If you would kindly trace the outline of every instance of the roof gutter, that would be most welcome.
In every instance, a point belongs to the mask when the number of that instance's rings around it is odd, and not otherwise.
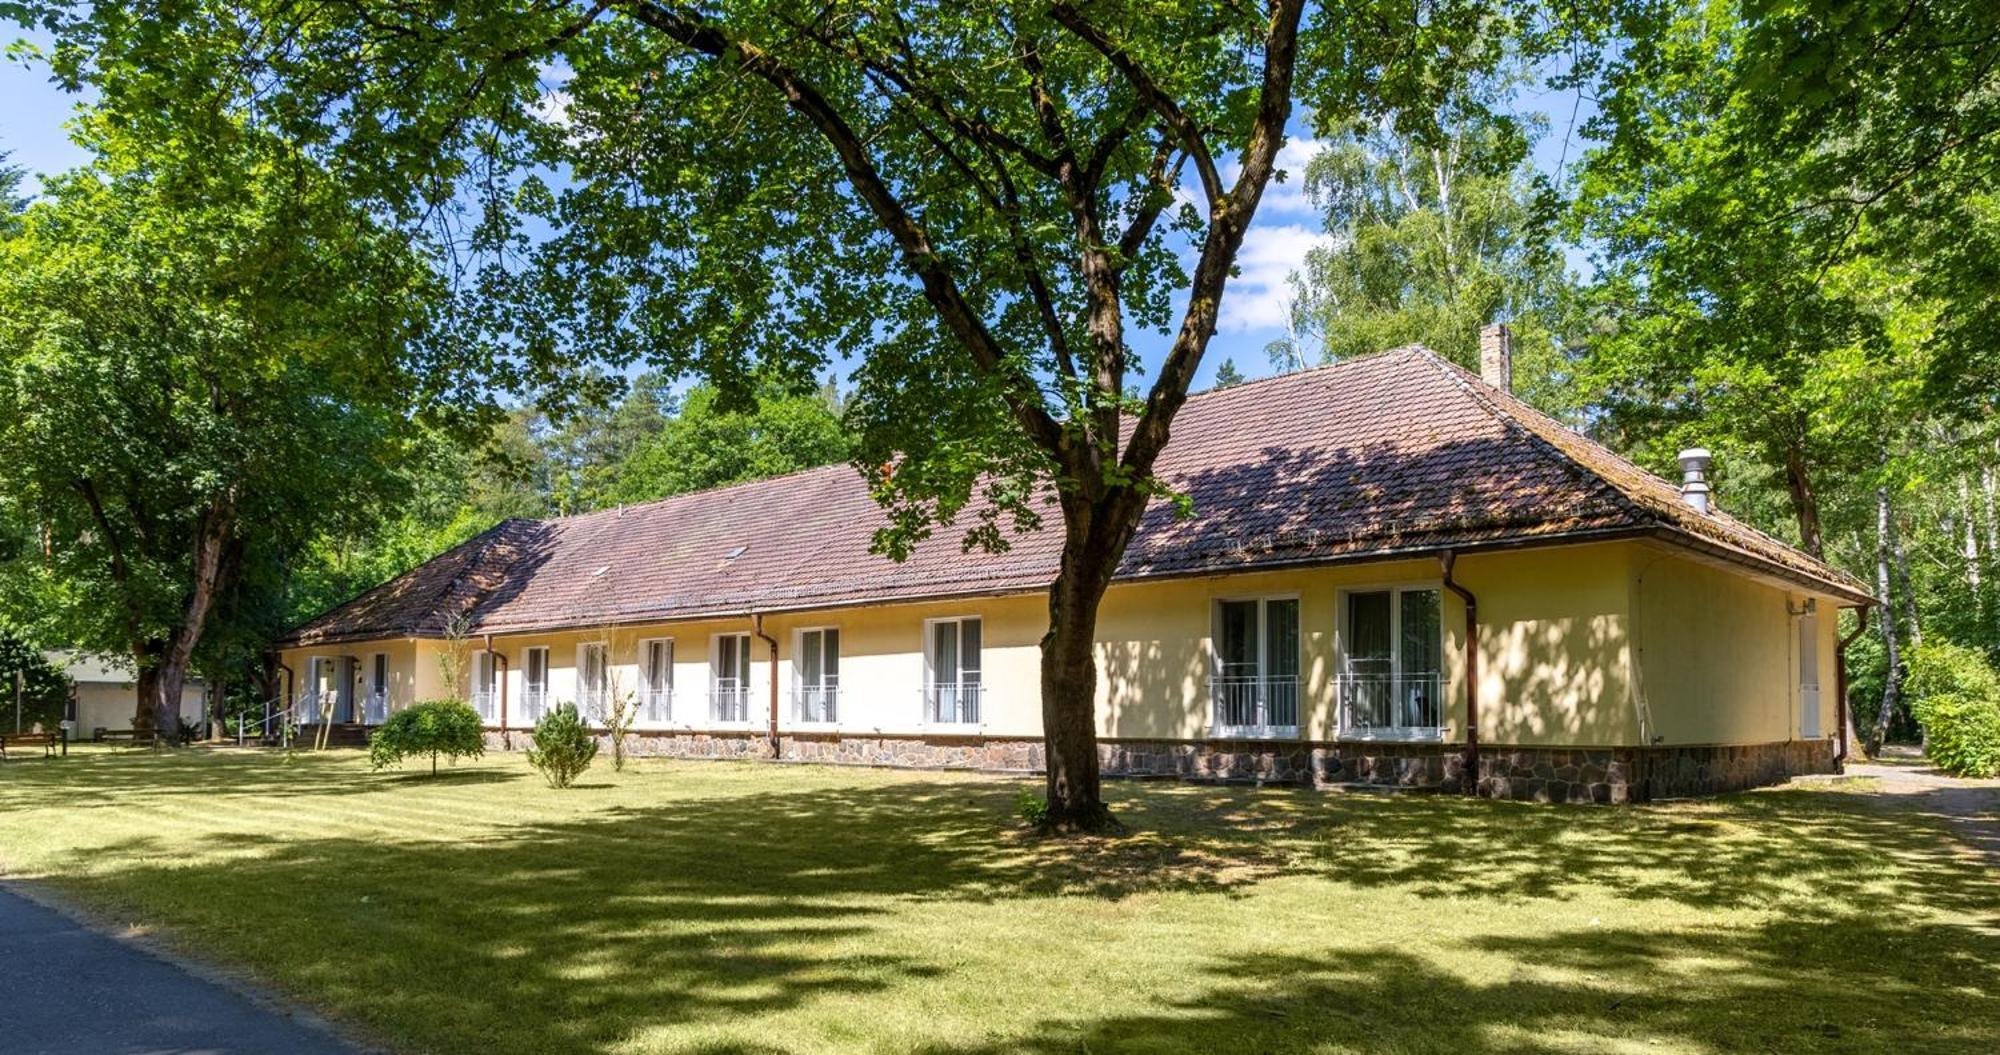
[[[1851,632],[1838,640],[1835,652],[1836,676],[1838,747],[1835,757],[1837,771],[1843,769],[1850,752],[1850,716],[1848,712],[1848,677],[1846,655],[1848,646],[1867,630],[1869,606],[1856,606],[1857,624]]]
[[[770,668],[769,681],[768,737],[770,754],[774,760],[781,756],[779,733],[779,648],[777,640],[764,631],[763,613],[752,611],[750,615],[753,625],[753,634],[766,642],[769,649]]]
[[[1462,600],[1465,608],[1466,634],[1465,658],[1466,696],[1466,744],[1461,781],[1463,793],[1475,796],[1479,794],[1479,749],[1478,670],[1479,640],[1476,596],[1453,579],[1456,554],[1448,548],[1439,554],[1443,585]]]

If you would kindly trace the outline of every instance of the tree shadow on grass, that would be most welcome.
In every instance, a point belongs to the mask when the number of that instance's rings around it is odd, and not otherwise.
[[[1097,1018],[1051,1018],[1035,1025],[1023,1036],[983,1045],[932,1045],[925,1055],[1054,1055],[1156,1052],[1374,1052],[1425,1053],[1599,1051],[1878,1053],[1892,1051],[1984,1055],[2000,1049],[2000,992],[1992,984],[2000,959],[1992,942],[1965,928],[1855,921],[1839,929],[1781,919],[1751,928],[1689,932],[1606,929],[1555,932],[1533,938],[1445,943],[1445,955],[1486,956],[1464,971],[1427,957],[1387,948],[1306,956],[1234,956],[1215,959],[1204,973],[1211,985],[1193,999]],[[1910,950],[1911,960],[1857,962],[1853,950],[1886,947]]]
[[[1716,909],[1762,907],[1786,896],[1811,894],[1790,910],[1826,915],[1859,910],[1892,912],[1913,902],[1989,916],[2000,912],[2000,891],[1961,850],[1938,819],[1883,796],[1837,788],[1764,790],[1703,801],[1617,808],[1555,806],[1420,795],[1338,795],[1316,798],[1285,790],[1212,789],[1184,786],[1162,788],[1120,806],[1120,815],[1138,827],[1197,845],[1218,856],[1257,854],[1292,871],[1308,871],[1359,886],[1405,888],[1423,896],[1510,900],[1571,899],[1584,889],[1609,886],[1628,898]],[[1904,867],[1884,869],[1885,857]]]
[[[1874,1050],[1916,1021],[1937,1051],[1995,1051],[2000,931],[1899,920],[1938,911],[1993,918],[1993,876],[1958,854],[1947,833],[1868,797],[1835,790],[1765,792],[1706,803],[1618,810],[1180,785],[1113,785],[1117,810],[1137,832],[1119,839],[1040,840],[1019,831],[1011,816],[1017,782],[824,771],[780,777],[746,766],[675,765],[646,775],[698,793],[663,805],[516,792],[523,816],[450,825],[468,797],[423,798],[429,779],[384,779],[313,762],[231,770],[208,786],[239,804],[194,846],[150,833],[91,848],[92,869],[62,883],[98,903],[131,906],[202,941],[203,951],[259,967],[342,1018],[422,1046],[512,1052],[614,1049],[654,1030],[733,1028],[827,997],[899,993],[956,971],[951,952],[911,941],[897,902],[1003,903],[1059,895],[1112,901],[1163,893],[1231,900],[1280,875],[1498,904],[1606,896],[1751,912],[1750,924],[1686,933],[1596,927],[1519,939],[1452,939],[1453,913],[1441,911],[1431,957],[1390,949],[1213,960],[1201,996],[1170,1005],[1140,1001],[1112,1018],[993,1023],[1019,1039],[955,1051],[1372,1050],[1503,1051],[1602,1046],[1603,1037],[1662,1038],[1713,1050]],[[114,799],[129,805],[182,795],[185,765],[106,769]],[[339,812],[381,816],[373,830],[317,833],[283,807],[324,789]],[[461,771],[472,788],[538,780],[524,767]],[[267,788],[274,789],[266,824],[240,823]],[[1486,978],[1436,961],[1457,954],[1499,976]],[[1366,938],[1372,921],[1355,918],[1345,938]]]

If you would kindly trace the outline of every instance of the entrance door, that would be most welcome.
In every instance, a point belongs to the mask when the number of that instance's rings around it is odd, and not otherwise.
[[[309,688],[300,719],[303,724],[315,724],[327,720],[338,694],[340,663],[335,657],[316,657],[311,660]]]
[[[1799,672],[1801,716],[1800,721],[1800,734],[1803,739],[1818,739],[1821,735],[1818,650],[1819,646],[1816,614],[1809,612],[1799,618]]]

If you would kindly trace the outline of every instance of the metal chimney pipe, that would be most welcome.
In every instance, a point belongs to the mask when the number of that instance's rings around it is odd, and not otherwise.
[[[1710,512],[1711,507],[1710,498],[1711,488],[1707,480],[1707,474],[1712,462],[1711,452],[1702,448],[1694,448],[1681,451],[1677,461],[1683,473],[1681,493],[1684,502],[1697,511],[1705,514]]]

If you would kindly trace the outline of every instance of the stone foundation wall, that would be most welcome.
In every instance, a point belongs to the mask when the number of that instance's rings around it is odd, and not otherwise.
[[[1833,740],[1726,746],[1577,749],[1485,745],[1481,748],[1477,789],[1482,797],[1529,801],[1613,804],[1716,794],[1778,783],[1797,775],[1836,771]],[[1106,776],[1200,781],[1398,788],[1456,793],[1464,789],[1463,744],[1209,740],[1179,741],[1103,739],[1098,746],[1101,768]],[[963,736],[934,737],[793,733],[780,736],[780,760],[794,762],[1038,774],[1044,767],[1044,746],[1040,739]],[[632,732],[625,743],[630,756],[694,759],[769,759],[766,735],[760,730],[723,732]],[[525,749],[527,733],[487,731],[487,747],[492,750]],[[602,750],[609,751],[609,738],[599,735]]]

